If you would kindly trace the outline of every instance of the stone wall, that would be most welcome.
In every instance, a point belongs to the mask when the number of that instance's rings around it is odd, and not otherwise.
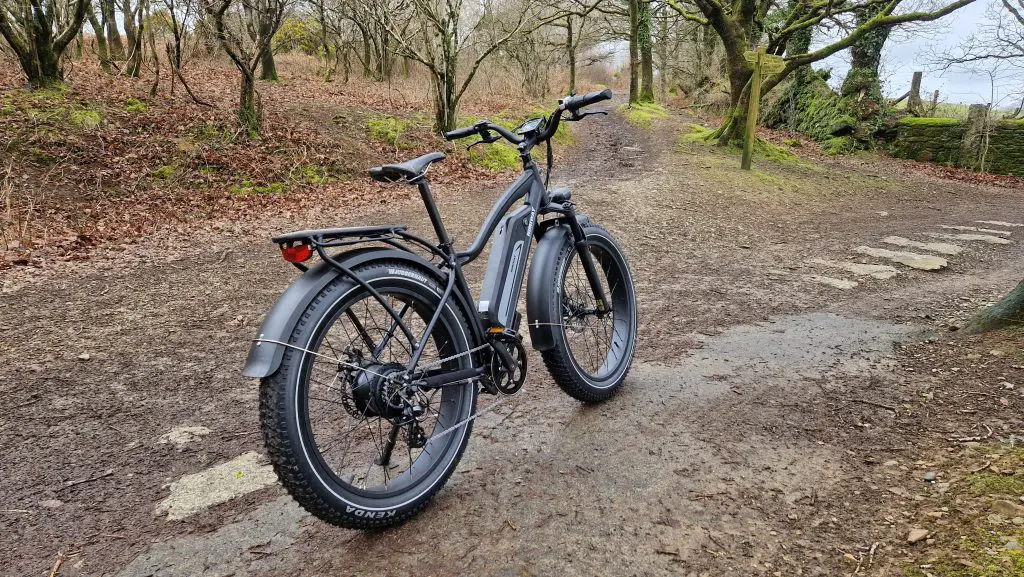
[[[892,146],[893,156],[978,170],[980,163],[980,152],[978,130],[969,130],[969,122],[955,119],[937,118],[921,118],[907,117],[898,123],[897,136]],[[988,148],[985,153],[984,168],[986,172],[1024,176],[1024,121],[997,121],[988,135]]]

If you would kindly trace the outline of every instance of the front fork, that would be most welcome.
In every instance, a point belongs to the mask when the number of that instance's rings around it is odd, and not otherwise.
[[[576,217],[575,211],[572,205],[567,203],[561,212],[567,216],[566,220],[573,235],[575,247],[594,295],[598,317],[602,317],[612,311],[608,302],[607,297],[591,252],[589,244],[586,239],[586,234]]]

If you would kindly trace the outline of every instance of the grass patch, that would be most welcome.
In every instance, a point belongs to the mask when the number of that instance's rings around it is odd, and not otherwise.
[[[826,139],[821,144],[822,151],[831,156],[853,153],[859,149],[858,143],[852,138],[848,136],[840,136]]]
[[[291,174],[291,180],[299,184],[322,185],[338,180],[345,180],[348,175],[330,166],[324,166],[311,164],[299,167]]]
[[[758,138],[753,145],[754,160],[768,160],[780,163],[797,162],[799,157],[786,149],[779,147],[765,140]],[[689,131],[681,135],[679,140],[681,144],[699,144],[716,147],[717,143],[710,138],[714,130],[698,125],[688,124]],[[742,154],[742,148],[734,145],[728,145],[723,149],[733,154]]]
[[[129,98],[126,102],[125,106],[125,110],[130,113],[144,113],[148,111],[148,107],[146,103],[138,99],[134,98]]]
[[[415,122],[405,119],[388,116],[373,118],[366,121],[366,133],[371,139],[385,142],[400,149],[412,148],[411,144],[402,140],[402,135],[410,129],[416,126]]]
[[[223,128],[214,124],[208,124],[204,123],[189,127],[187,131],[188,136],[199,142],[232,142],[234,133],[227,128]]]
[[[518,151],[510,145],[503,142],[499,142],[488,145],[481,145],[469,150],[468,155],[471,163],[491,171],[499,171],[518,168],[522,165]]]
[[[279,182],[270,183],[266,185],[260,186],[253,184],[250,180],[246,179],[239,185],[230,186],[229,193],[233,196],[243,198],[250,196],[254,196],[277,195],[285,193],[287,190],[285,183]]]
[[[905,117],[898,122],[902,125],[909,126],[930,127],[953,126],[961,124],[963,121],[956,118],[933,118],[911,117]]]
[[[177,171],[177,167],[172,165],[164,165],[154,170],[151,174],[154,180],[163,181],[167,181],[173,178]]]
[[[624,116],[629,123],[639,128],[648,129],[652,127],[657,120],[666,118],[670,115],[667,109],[655,103],[635,103],[620,106],[619,110]]]
[[[101,114],[97,111],[86,109],[73,109],[69,111],[68,118],[71,123],[76,126],[88,130],[92,130],[98,128],[102,123],[103,119]]]
[[[972,475],[967,486],[969,491],[975,495],[1005,495],[1020,496],[1024,495],[1024,477],[1020,476],[1003,475],[987,473],[985,474]]]

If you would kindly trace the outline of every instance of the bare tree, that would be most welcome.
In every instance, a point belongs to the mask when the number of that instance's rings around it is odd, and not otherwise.
[[[396,10],[380,10],[377,14],[378,20],[396,44],[397,53],[420,63],[429,71],[433,85],[435,105],[435,130],[442,132],[456,128],[458,105],[484,60],[515,35],[531,31],[553,20],[554,16],[542,21],[534,21],[535,5],[527,0],[498,9],[491,0],[487,0],[468,6],[461,0],[413,0],[408,4]],[[458,73],[461,57],[470,54],[471,58],[463,74]],[[530,31],[524,30],[530,24]]]
[[[80,31],[85,17],[87,0],[0,0],[0,32],[15,54],[30,86],[36,88],[51,86],[63,82],[63,72],[59,63],[66,48]]]
[[[204,8],[211,18],[215,35],[219,43],[241,74],[238,113],[239,125],[251,136],[257,136],[261,128],[262,110],[255,90],[256,70],[265,51],[269,50],[273,35],[279,29],[289,4],[288,0],[205,0]]]

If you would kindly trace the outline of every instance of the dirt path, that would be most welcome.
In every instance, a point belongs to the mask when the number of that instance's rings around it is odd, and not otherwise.
[[[60,575],[355,575],[834,574],[844,563],[837,551],[867,537],[884,542],[875,572],[894,570],[904,526],[877,522],[893,472],[880,468],[885,456],[913,449],[887,432],[895,424],[892,412],[856,401],[895,395],[904,384],[892,347],[958,317],[958,294],[983,298],[1004,291],[1024,260],[1017,230],[1008,245],[946,239],[965,248],[936,273],[899,267],[897,276],[884,280],[806,263],[808,259],[876,262],[852,251],[895,234],[923,239],[980,220],[1002,220],[1020,192],[801,164],[759,164],[759,172],[736,174],[735,159],[697,145],[677,145],[680,117],[643,132],[614,115],[579,125],[576,145],[555,180],[574,184],[574,200],[621,240],[631,258],[640,298],[639,359],[622,394],[603,406],[584,408],[561,394],[542,370],[533,370],[525,394],[482,419],[459,470],[428,511],[403,527],[382,533],[345,532],[314,521],[295,507],[258,464],[232,460],[262,449],[257,429],[255,384],[237,374],[260,318],[294,275],[264,238],[282,229],[392,221],[427,230],[421,207],[409,201],[350,213],[345,207],[196,231],[187,238],[154,239],[103,258],[40,273],[14,272],[5,279],[1,300],[0,443],[6,450],[0,492],[0,549],[11,574],[43,576],[63,553]],[[240,495],[177,520],[166,518],[168,485],[226,464],[226,482]],[[468,242],[498,190],[438,189],[441,208],[461,245]],[[821,277],[858,282],[846,291],[821,282]]]

